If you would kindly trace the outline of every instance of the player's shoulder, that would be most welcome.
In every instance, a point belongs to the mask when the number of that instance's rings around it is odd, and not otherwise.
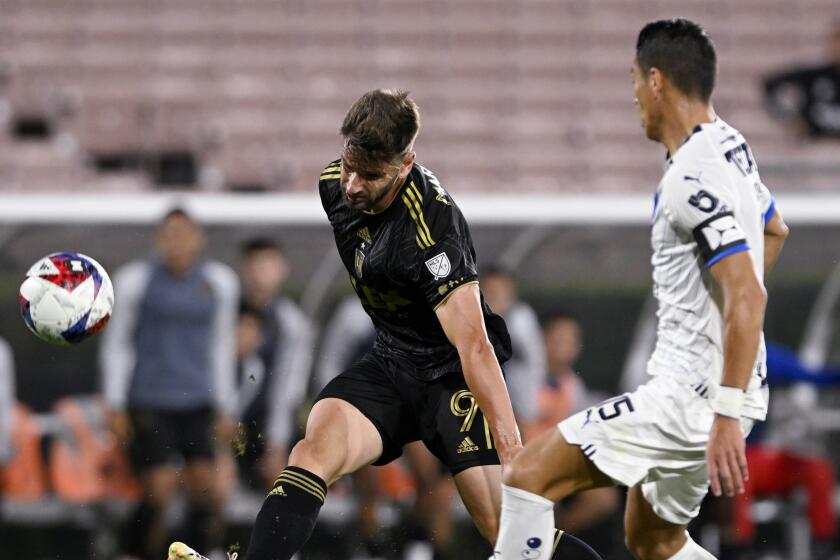
[[[208,259],[201,264],[201,271],[206,278],[219,289],[227,293],[238,291],[239,286],[237,273],[229,266],[219,261]]]
[[[142,284],[146,282],[155,269],[155,263],[149,259],[137,259],[128,262],[117,269],[114,274],[114,284],[118,283],[122,285],[129,284]]]
[[[406,213],[417,232],[411,231],[413,237],[416,232],[417,245],[422,249],[428,249],[434,246],[442,239],[450,236],[454,233],[462,234],[466,228],[462,226],[464,219],[459,209],[435,175],[429,170],[416,163],[413,168],[400,192],[398,204],[405,205]]]
[[[336,159],[327,164],[320,172],[319,180],[319,184],[335,182],[340,179],[341,165],[341,159]]]
[[[326,209],[340,202],[340,184],[341,162],[339,158],[328,163],[321,171],[319,177],[319,194],[322,200],[322,204]]]
[[[456,207],[454,202],[449,194],[435,174],[429,169],[416,162],[408,178],[409,185],[408,186],[418,199],[422,200],[424,204],[429,204],[431,208],[443,209]]]

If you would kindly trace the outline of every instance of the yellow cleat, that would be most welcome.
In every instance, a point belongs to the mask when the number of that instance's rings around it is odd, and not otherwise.
[[[174,542],[169,546],[167,560],[191,559],[196,560],[209,560],[195,551],[182,542]]]

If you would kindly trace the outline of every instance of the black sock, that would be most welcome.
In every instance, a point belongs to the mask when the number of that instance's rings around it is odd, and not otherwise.
[[[264,502],[255,522],[247,552],[246,560],[288,560],[304,546],[311,534],[319,511],[324,502],[327,490],[326,483],[318,476],[302,468],[289,466],[280,474]]]

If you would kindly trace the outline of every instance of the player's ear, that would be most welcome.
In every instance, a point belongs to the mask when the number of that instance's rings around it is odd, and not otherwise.
[[[653,67],[648,70],[647,81],[654,98],[659,98],[662,92],[664,79],[664,76],[658,68]]]
[[[416,159],[416,152],[411,151],[404,156],[402,163],[402,168],[400,172],[401,175],[405,175],[407,176],[410,171],[413,164]]]

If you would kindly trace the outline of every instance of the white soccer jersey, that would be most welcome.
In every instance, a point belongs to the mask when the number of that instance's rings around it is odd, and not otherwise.
[[[752,153],[743,135],[719,119],[698,127],[667,163],[667,168],[657,190],[651,233],[654,294],[658,301],[657,344],[648,365],[648,372],[655,376],[668,376],[692,386],[703,396],[711,395],[719,384],[723,373],[723,296],[712,281],[709,268],[720,260],[740,251],[749,251],[758,278],[763,281],[764,263],[764,227],[774,212],[773,198],[760,179]],[[765,419],[768,399],[763,335],[745,400],[744,415],[750,418]]]

